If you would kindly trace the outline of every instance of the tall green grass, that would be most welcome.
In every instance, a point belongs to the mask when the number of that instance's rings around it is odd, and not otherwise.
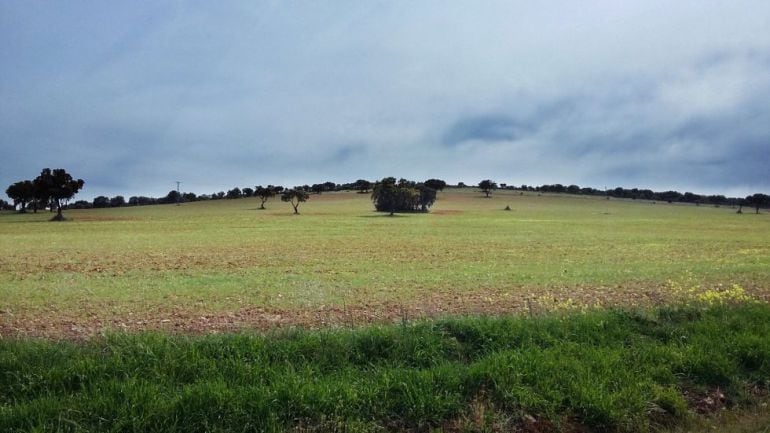
[[[159,334],[117,334],[85,342],[55,342],[39,340],[0,340],[0,431],[212,432],[217,431],[277,431],[304,429],[360,431],[421,430],[462,425],[458,420],[471,420],[481,405],[511,425],[532,421],[558,429],[579,425],[598,431],[642,432],[689,419],[692,400],[718,388],[727,396],[727,404],[739,405],[749,400],[749,384],[767,388],[770,382],[770,306],[759,304],[705,308],[676,307],[644,312],[605,311],[538,318],[462,318],[369,328],[287,332],[259,335],[176,336]]]

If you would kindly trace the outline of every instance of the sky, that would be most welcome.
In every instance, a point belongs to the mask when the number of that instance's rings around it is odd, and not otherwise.
[[[770,191],[770,2],[764,0],[448,1],[116,1],[4,1],[0,10],[0,186],[35,177],[43,167],[63,168],[87,184],[76,198],[89,200],[98,195],[164,195],[181,181],[181,189],[199,194],[266,184],[294,185],[332,181],[339,183],[393,176],[419,180],[437,178],[474,185],[486,177],[507,184],[575,184],[600,188],[631,187],[740,195]]]

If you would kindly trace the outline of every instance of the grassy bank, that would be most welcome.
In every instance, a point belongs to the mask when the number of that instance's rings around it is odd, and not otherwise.
[[[352,431],[509,428],[513,425],[542,432],[584,426],[593,431],[649,431],[655,427],[682,424],[695,411],[709,411],[749,402],[753,390],[767,390],[770,378],[770,307],[763,304],[705,308],[683,307],[644,312],[607,311],[537,318],[466,318],[377,327],[255,335],[172,336],[160,334],[119,334],[81,343],[34,340],[2,340],[0,348],[0,431],[275,431],[302,428]]]

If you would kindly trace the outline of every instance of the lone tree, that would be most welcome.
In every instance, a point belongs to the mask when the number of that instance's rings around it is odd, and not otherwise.
[[[301,188],[295,187],[296,188],[284,190],[281,196],[281,200],[285,202],[290,202],[293,207],[295,215],[299,214],[298,209],[299,204],[308,200],[309,196],[308,192]]]
[[[750,206],[755,208],[756,214],[759,214],[759,209],[765,207],[770,206],[770,196],[760,193],[756,193],[745,198],[745,203]]]
[[[26,212],[26,208],[27,204],[35,199],[35,189],[32,181],[24,180],[11,184],[6,190],[6,194],[14,201],[14,207],[20,206],[19,212],[22,213]]]
[[[57,210],[57,214],[50,221],[63,221],[64,219],[62,212],[63,205],[77,193],[84,185],[83,179],[73,179],[72,176],[63,169],[53,169],[45,168],[34,182],[39,183],[44,190],[47,191],[47,197],[50,197]]]
[[[259,209],[264,210],[265,208],[264,203],[270,198],[276,196],[276,188],[269,186],[267,188],[260,186],[255,187],[254,195],[260,199],[260,205]]]
[[[482,181],[481,181],[478,186],[486,195],[486,198],[489,198],[491,191],[497,189],[497,184],[491,180],[487,179]]]

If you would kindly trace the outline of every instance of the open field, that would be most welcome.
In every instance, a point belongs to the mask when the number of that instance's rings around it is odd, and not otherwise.
[[[67,223],[48,223],[49,214],[0,214],[0,431],[461,431],[584,432],[713,431],[761,432],[770,420],[767,407],[770,377],[770,295],[770,217],[728,209],[569,196],[498,192],[490,200],[469,189],[443,192],[431,213],[385,216],[374,213],[367,194],[335,193],[312,196],[295,217],[287,203],[268,202],[268,210],[258,212],[256,198],[162,206],[69,211]],[[184,335],[239,331],[222,335]]]
[[[588,197],[526,194],[500,190],[488,199],[471,189],[442,192],[431,213],[387,216],[374,213],[368,195],[345,193],[314,195],[300,207],[301,216],[292,216],[290,205],[273,200],[260,212],[255,198],[158,206],[67,211],[68,223],[48,223],[49,214],[0,214],[0,330],[4,336],[25,335],[82,337],[110,329],[166,329],[198,332],[248,327],[269,328],[296,324],[310,326],[389,321],[454,313],[502,313],[604,305],[658,304],[691,289],[720,292],[738,284],[752,297],[767,299],[770,292],[770,217],[766,214],[735,214],[734,209],[614,200]]]

